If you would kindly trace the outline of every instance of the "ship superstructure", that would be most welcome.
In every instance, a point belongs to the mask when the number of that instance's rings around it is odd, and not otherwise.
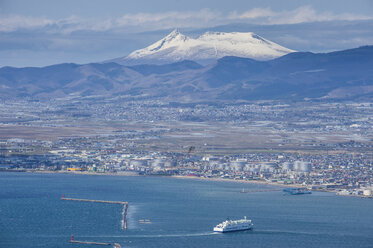
[[[238,231],[247,230],[251,229],[253,225],[252,221],[247,219],[245,215],[244,219],[236,220],[231,220],[227,219],[227,220],[221,223],[214,227],[213,231],[218,232],[227,232]]]

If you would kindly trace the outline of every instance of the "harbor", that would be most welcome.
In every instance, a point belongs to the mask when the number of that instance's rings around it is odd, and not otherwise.
[[[62,200],[69,201],[88,202],[97,203],[114,204],[118,204],[123,205],[122,218],[122,227],[125,231],[127,228],[127,220],[128,204],[129,206],[128,202],[116,201],[98,200],[87,199],[75,198],[66,198],[64,194],[61,199]]]
[[[324,192],[315,192],[304,197],[285,197],[281,191],[246,194],[239,193],[244,187],[246,191],[266,189],[271,186],[256,184],[243,184],[227,181],[189,180],[178,180],[167,177],[119,177],[55,174],[43,175],[43,181],[40,174],[22,173],[17,175],[10,173],[0,173],[0,177],[4,184],[1,192],[13,193],[1,199],[2,217],[1,221],[7,235],[5,239],[0,240],[0,247],[68,247],[72,248],[85,247],[113,247],[115,242],[124,247],[170,248],[177,247],[241,247],[249,241],[252,247],[302,247],[306,248],[323,247],[338,248],[367,247],[371,247],[373,218],[372,214],[373,200],[336,196],[332,193]],[[212,227],[222,222],[228,217],[233,220],[242,219],[245,215],[252,220],[254,227],[253,231],[246,231],[226,235],[213,232]],[[64,191],[66,198],[80,198],[94,200],[108,200],[128,202],[127,221],[127,231],[123,230],[121,225],[123,205],[117,204],[60,200]],[[70,243],[72,233],[75,241],[109,243],[112,246],[77,243]],[[13,218],[17,215],[27,216],[23,218]],[[25,201],[25,191],[30,199]],[[300,239],[294,244],[294,237]],[[341,226],[341,221],[349,224]],[[353,208],[357,211],[346,211]]]

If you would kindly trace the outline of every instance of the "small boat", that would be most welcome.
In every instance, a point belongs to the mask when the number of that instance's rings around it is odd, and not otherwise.
[[[140,222],[138,223],[143,224],[151,224],[151,221],[148,219],[142,219],[138,221]]]

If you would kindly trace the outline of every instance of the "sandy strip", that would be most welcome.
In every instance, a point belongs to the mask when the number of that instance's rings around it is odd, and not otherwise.
[[[135,172],[123,172],[111,173],[107,172],[103,173],[83,171],[70,171],[72,172],[63,171],[31,170],[26,172],[36,173],[57,174],[74,174],[78,175],[111,176],[132,176],[155,177],[164,177],[180,179],[207,181],[231,182],[240,183],[259,184],[264,185],[268,185],[286,188],[290,188],[294,187],[303,188],[306,186],[298,184],[293,184],[289,185],[285,184],[260,180],[231,179],[223,178],[216,177],[210,178],[194,176],[172,175],[173,176],[144,175],[140,175]]]

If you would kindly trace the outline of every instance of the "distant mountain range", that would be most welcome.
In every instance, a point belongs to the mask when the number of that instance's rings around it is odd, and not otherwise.
[[[220,58],[227,56],[234,56],[254,59],[259,60],[267,60],[276,58],[295,51],[281,46],[250,32],[245,33],[235,32],[228,33],[222,32],[207,32],[195,39],[184,35],[176,29],[165,37],[151,45],[143,49],[137,50],[131,53],[127,56],[108,61],[106,62],[113,62],[124,65],[149,64],[165,64],[183,61],[184,60],[191,60],[201,64],[207,64]]]
[[[336,52],[315,54],[308,52],[299,52],[291,53],[275,59],[263,61],[246,58],[230,56],[224,57],[209,65],[203,66],[193,61],[186,60],[174,63],[161,65],[150,65],[150,64],[127,66],[112,62],[80,65],[74,64],[61,64],[40,68],[18,68],[6,67],[0,68],[0,95],[1,99],[18,98],[25,98],[48,99],[60,97],[76,97],[93,96],[133,98],[141,99],[148,98],[161,98],[172,101],[227,101],[284,99],[282,100],[327,99],[373,99],[373,45]]]

